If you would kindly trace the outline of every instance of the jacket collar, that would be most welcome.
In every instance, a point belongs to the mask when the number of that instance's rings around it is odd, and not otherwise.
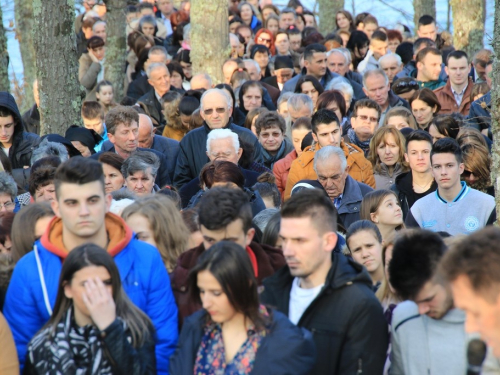
[[[339,214],[347,213],[351,213],[351,207],[348,207],[353,203],[359,203],[363,200],[363,196],[359,187],[358,183],[349,175],[347,176],[344,189],[340,205],[338,211]]]
[[[120,217],[108,212],[105,217],[105,223],[106,229],[109,239],[107,250],[110,255],[114,256],[121,252],[129,243],[132,239],[133,232],[131,230]],[[72,249],[66,249],[63,243],[62,235],[63,231],[63,224],[61,218],[55,217],[49,224],[48,228],[43,235],[41,239],[41,243],[47,250],[63,259],[65,259]]]

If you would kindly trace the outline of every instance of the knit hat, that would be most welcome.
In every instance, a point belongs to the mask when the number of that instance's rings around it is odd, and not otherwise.
[[[283,56],[277,56],[275,57],[274,68],[276,70],[281,69],[288,68],[293,70],[294,69],[292,57],[285,55]]]

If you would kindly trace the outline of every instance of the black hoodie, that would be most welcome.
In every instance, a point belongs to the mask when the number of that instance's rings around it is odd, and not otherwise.
[[[12,114],[14,118],[15,124],[12,147],[9,150],[9,158],[12,165],[12,169],[21,169],[27,166],[29,168],[32,152],[37,146],[39,142],[39,137],[35,134],[25,132],[21,116],[14,98],[9,92],[0,92],[0,107],[8,109]]]
[[[318,295],[304,312],[297,325],[311,331],[318,351],[317,362],[311,374],[317,375],[338,374],[382,374],[385,362],[388,343],[388,331],[382,308],[373,291],[372,281],[366,270],[361,266],[337,251],[332,251],[332,266],[327,276],[324,286]],[[288,316],[289,312],[290,294],[294,278],[291,274],[289,268],[285,266],[263,282],[264,290],[261,295],[262,302],[271,306]]]
[[[412,176],[411,170],[410,172],[404,173],[397,176],[395,182],[390,189],[395,192],[399,200],[403,215],[403,220],[406,220],[407,215],[410,209],[417,200],[433,192],[437,189],[437,185],[435,181],[433,181],[430,187],[426,192],[422,193],[415,193],[413,189]]]

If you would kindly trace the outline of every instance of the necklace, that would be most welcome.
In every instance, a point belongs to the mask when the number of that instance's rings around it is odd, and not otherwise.
[[[432,178],[429,182],[424,185],[420,185],[418,184],[414,181],[413,180],[413,185],[418,187],[422,190],[425,191],[428,186],[431,185],[434,180]]]

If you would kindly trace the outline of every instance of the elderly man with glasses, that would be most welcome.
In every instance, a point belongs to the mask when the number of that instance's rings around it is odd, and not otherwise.
[[[374,100],[368,99],[363,99],[356,102],[351,118],[351,128],[344,137],[344,141],[347,143],[352,144],[362,149],[366,157],[368,156],[370,141],[378,125],[381,115],[381,108]]]
[[[197,177],[203,167],[209,160],[206,151],[206,146],[207,138],[210,132],[215,129],[228,129],[238,134],[240,140],[245,143],[252,145],[254,150],[253,155],[254,161],[260,162],[262,158],[261,147],[256,137],[250,130],[236,125],[232,123],[232,110],[231,99],[225,91],[218,89],[212,89],[205,92],[201,98],[200,107],[200,113],[205,122],[201,127],[191,131],[185,136],[180,143],[180,150],[174,176],[174,185],[179,188]]]

